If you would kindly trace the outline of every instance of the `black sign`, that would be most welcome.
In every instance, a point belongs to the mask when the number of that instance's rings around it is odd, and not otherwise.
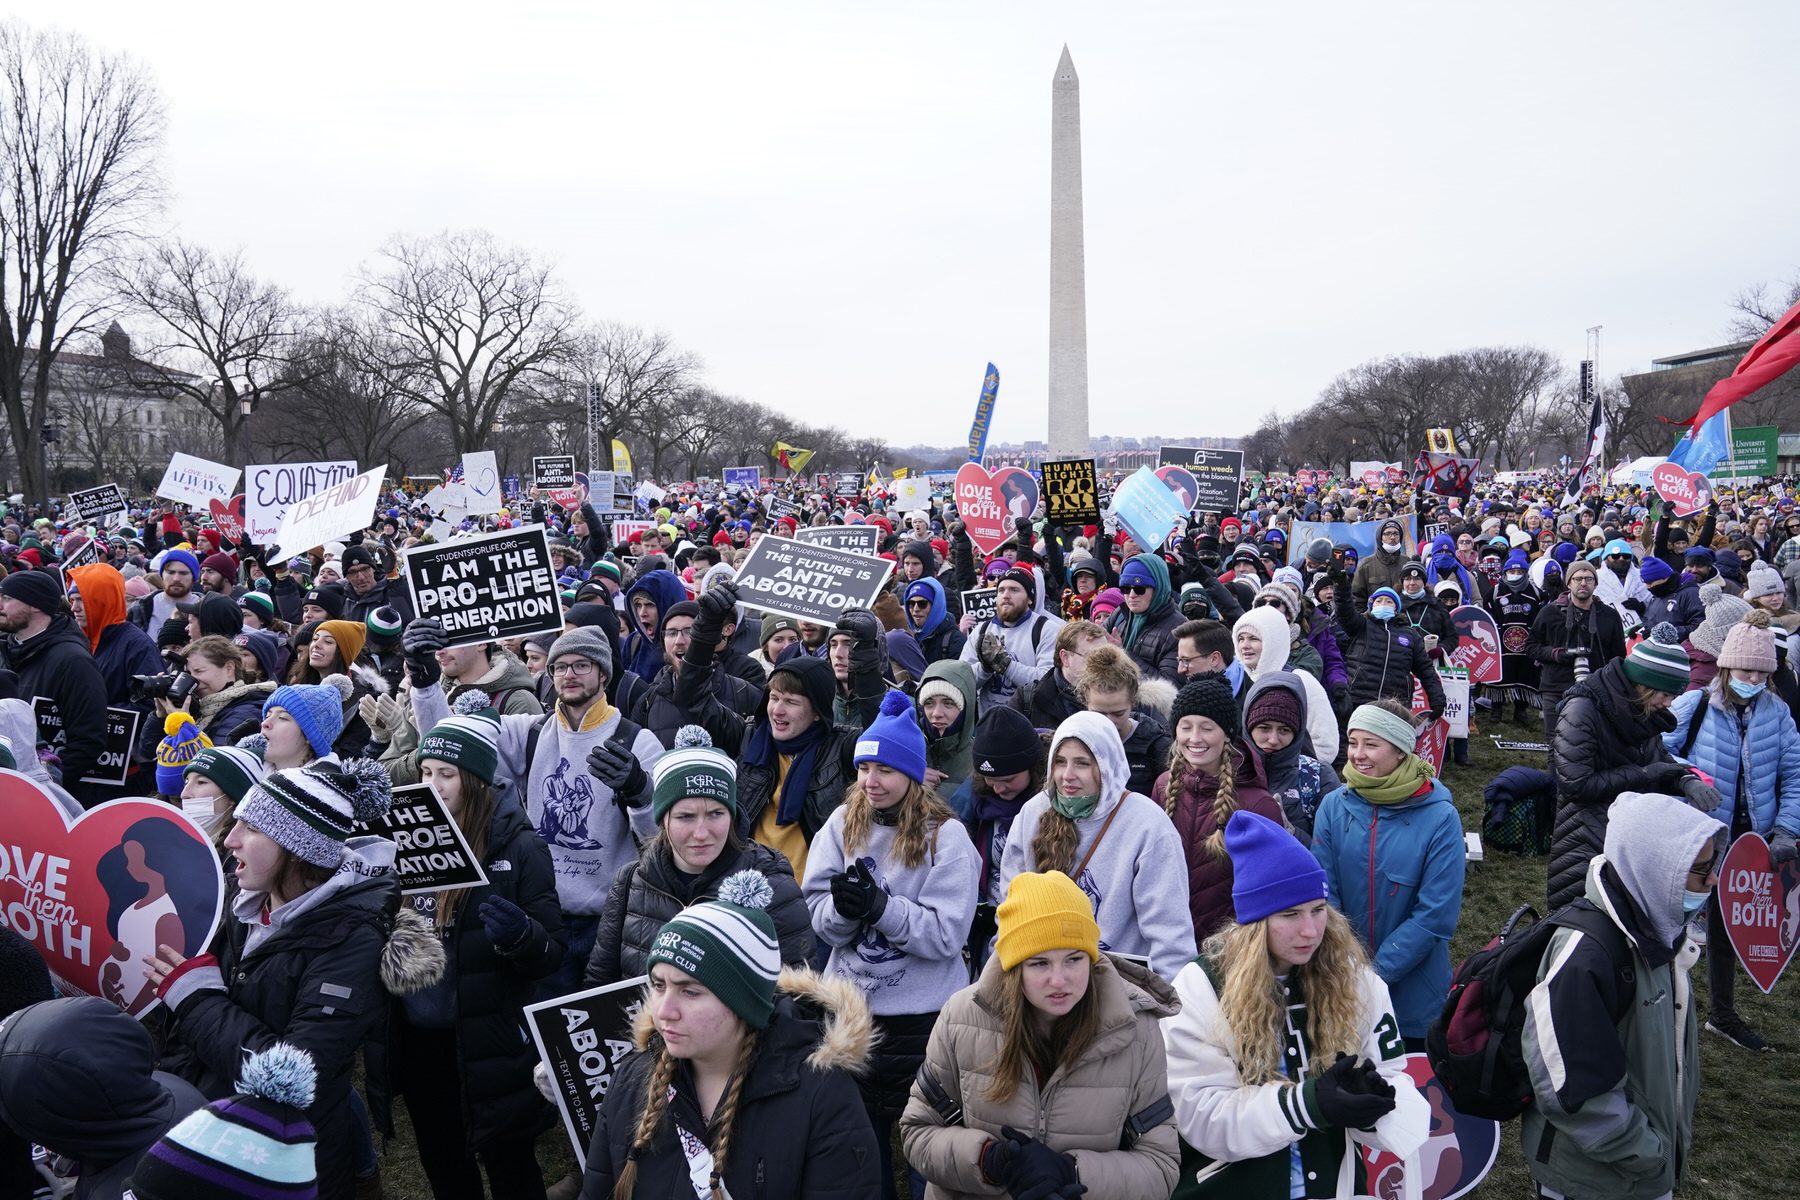
[[[548,1076],[578,1161],[583,1165],[606,1093],[620,1065],[635,1051],[631,1030],[642,1006],[646,975],[524,1007],[523,1012]]]
[[[829,525],[798,528],[793,536],[797,540],[871,556],[878,554],[881,532],[878,527],[870,525]]]
[[[855,497],[861,494],[864,478],[860,473],[838,473],[835,480],[834,494],[839,497]]]
[[[1420,526],[1418,541],[1423,545],[1429,545],[1433,539],[1447,532],[1447,525],[1441,522],[1425,523]]]
[[[768,502],[766,510],[771,518],[776,519],[785,516],[797,516],[799,509],[797,505],[790,501],[773,497]]]
[[[82,546],[62,560],[60,565],[65,573],[77,567],[101,561],[100,549],[101,541],[96,538],[89,538]]]
[[[472,852],[459,826],[448,812],[442,799],[428,783],[394,788],[390,812],[375,821],[355,824],[357,834],[384,837],[394,842],[398,850],[395,867],[404,894],[420,894],[487,884],[485,871]]]
[[[556,578],[550,562],[546,535],[542,526],[532,526],[411,548],[404,553],[403,570],[416,615],[436,619],[443,625],[450,646],[469,645],[562,630],[563,614]]]
[[[960,596],[964,615],[974,617],[977,621],[991,619],[995,616],[997,587],[962,590]]]
[[[143,713],[133,708],[108,707],[103,750],[94,768],[95,774],[83,776],[81,782],[114,786],[123,785],[126,780]],[[64,744],[63,725],[56,703],[48,697],[38,696],[33,698],[32,705],[40,740],[60,750]],[[28,747],[21,750],[15,747],[15,753],[35,752]]]
[[[533,480],[536,487],[542,489],[559,488],[572,488],[575,483],[576,461],[573,455],[537,456],[533,458]]]
[[[742,603],[748,607],[792,616],[801,621],[831,627],[846,609],[870,608],[882,591],[893,564],[887,560],[806,542],[766,535],[759,539],[739,567],[736,581]]]
[[[128,500],[118,485],[109,483],[92,488],[69,492],[68,510],[80,521],[93,521],[113,513],[129,510]]]
[[[1055,524],[1097,524],[1101,521],[1095,463],[1092,458],[1072,460],[1043,462],[1040,468],[1046,519]]]
[[[1240,494],[1243,469],[1243,455],[1242,451],[1170,446],[1165,446],[1160,449],[1159,464],[1164,467],[1179,467],[1188,472],[1194,485],[1194,495],[1189,507],[1191,511],[1236,511]],[[1178,491],[1186,491],[1184,481]]]

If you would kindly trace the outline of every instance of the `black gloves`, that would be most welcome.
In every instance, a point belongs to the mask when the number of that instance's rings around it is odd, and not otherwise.
[[[447,647],[447,638],[440,623],[435,618],[418,618],[409,624],[403,632],[401,642],[404,662],[414,687],[421,688],[430,686],[441,678],[441,672],[434,653]]]
[[[1053,1197],[1079,1197],[1087,1191],[1078,1179],[1075,1163],[1071,1156],[1059,1153],[1011,1127],[1001,1127],[1001,1139],[991,1140],[983,1150],[980,1166],[983,1176],[992,1182],[1004,1187],[1014,1200],[1049,1200]]]
[[[1800,858],[1800,845],[1797,845],[1796,836],[1784,829],[1778,827],[1774,831],[1769,841],[1771,865],[1777,867]]]
[[[835,631],[853,637],[853,642],[850,653],[849,670],[852,676],[872,673],[879,675],[881,666],[879,644],[883,632],[880,621],[871,611],[864,609],[852,609],[843,613],[835,624]]]
[[[530,917],[515,904],[501,897],[491,895],[479,905],[478,915],[496,951],[505,954],[518,950],[529,937],[531,925]]]
[[[1329,1124],[1342,1128],[1368,1129],[1395,1107],[1395,1093],[1392,1085],[1382,1078],[1374,1064],[1352,1058],[1340,1052],[1336,1060],[1316,1082],[1316,1097],[1323,1117]]]
[[[722,636],[724,625],[735,620],[738,592],[734,581],[724,580],[709,587],[698,600],[699,613],[694,624],[694,644],[713,649]]]
[[[594,747],[587,759],[589,773],[611,790],[615,801],[622,809],[630,805],[647,790],[648,776],[637,758],[619,737],[615,737]]]
[[[885,912],[888,896],[865,871],[860,863],[852,863],[847,871],[835,874],[831,877],[830,884],[834,906],[844,919],[861,923],[874,923]]]

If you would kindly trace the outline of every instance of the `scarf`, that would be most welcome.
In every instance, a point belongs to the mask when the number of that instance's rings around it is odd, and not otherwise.
[[[798,736],[784,740],[775,738],[767,721],[763,719],[754,725],[743,752],[743,763],[775,771],[777,756],[785,756],[791,759],[778,796],[777,825],[789,825],[799,820],[811,783],[818,756],[817,751],[828,727],[824,720],[816,720]]]
[[[1427,787],[1436,776],[1429,763],[1414,754],[1408,754],[1394,772],[1384,777],[1366,775],[1347,761],[1343,771],[1343,781],[1363,799],[1374,805],[1393,805],[1414,797]]]
[[[1090,817],[1097,807],[1100,796],[1098,792],[1075,796],[1065,796],[1053,789],[1051,795],[1051,806],[1055,811],[1068,819],[1078,821]]]

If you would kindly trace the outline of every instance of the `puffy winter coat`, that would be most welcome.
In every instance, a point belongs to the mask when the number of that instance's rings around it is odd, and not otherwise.
[[[640,693],[629,718],[655,735],[665,749],[673,749],[675,736],[683,726],[694,723],[691,717],[676,701],[676,672],[665,665]],[[710,669],[713,674],[712,694],[728,709],[741,718],[754,717],[762,702],[762,693],[758,687],[733,674],[716,659]]]
[[[366,624],[368,616],[377,609],[386,606],[394,608],[400,614],[402,627],[411,622],[415,616],[406,584],[401,579],[382,577],[369,591],[359,594],[346,585],[348,604],[344,619]]]
[[[216,746],[233,744],[235,731],[247,723],[260,726],[263,704],[278,686],[274,682],[236,684],[195,702],[192,707],[196,721]]]
[[[1609,804],[1623,791],[1674,792],[1685,770],[1666,749],[1662,736],[1676,727],[1675,716],[1669,711],[1640,715],[1633,707],[1635,687],[1624,673],[1622,660],[1609,663],[1566,693],[1560,710],[1553,750],[1558,795],[1548,876],[1548,903],[1553,910],[1583,895],[1589,860],[1602,852]]]
[[[1016,690],[1006,701],[1007,705],[1025,714],[1036,729],[1053,730],[1071,715],[1085,709],[1069,680],[1063,675],[1060,667],[1054,667],[1035,682]]]
[[[1423,793],[1396,804],[1375,805],[1346,785],[1324,799],[1314,819],[1312,851],[1325,870],[1331,899],[1370,951],[1372,966],[1388,986],[1402,1037],[1422,1037],[1441,1009],[1451,978],[1449,947],[1461,910],[1465,869],[1465,850],[1460,820],[1448,788],[1435,779]]]
[[[1680,577],[1676,576],[1659,587],[1650,588],[1652,597],[1646,606],[1643,622],[1645,629],[1654,629],[1658,623],[1668,622],[1675,625],[1684,640],[1705,618],[1705,608],[1700,599],[1698,585],[1691,583],[1680,583]]]
[[[443,947],[421,916],[402,908],[399,882],[392,874],[370,876],[342,870],[317,890],[332,889],[285,921],[251,950],[244,949],[255,913],[238,913],[239,901],[259,903],[257,894],[239,895],[228,876],[228,896],[234,898],[214,943],[218,974],[225,987],[200,987],[177,1000],[171,1039],[193,1055],[183,1072],[212,1099],[230,1095],[245,1055],[282,1041],[312,1053],[318,1072],[315,1102],[306,1112],[324,1146],[351,1145],[350,1079],[359,1046],[372,1037],[382,1042],[389,995],[412,992],[436,982],[445,967]],[[352,1155],[321,1152],[317,1163],[320,1200],[348,1200],[354,1191]]]
[[[1378,548],[1358,562],[1351,585],[1351,600],[1358,611],[1366,609],[1369,596],[1380,587],[1399,588],[1401,569],[1408,560],[1403,550],[1390,554]],[[1384,527],[1390,524],[1399,529],[1399,522],[1390,520],[1382,522]]]
[[[1217,780],[1188,770],[1176,801],[1171,805],[1168,793],[1170,774],[1166,769],[1155,781],[1150,791],[1151,798],[1169,811],[1181,839],[1187,867],[1190,906],[1196,943],[1201,943],[1226,922],[1235,918],[1231,892],[1233,875],[1229,858],[1215,859],[1206,846],[1219,825],[1215,818]],[[1267,789],[1260,761],[1242,742],[1234,743],[1238,764],[1233,779],[1237,808],[1259,814],[1278,824],[1285,824],[1281,807]]]
[[[1711,814],[1731,831],[1741,798],[1746,802],[1750,829],[1767,838],[1776,825],[1800,836],[1800,732],[1786,704],[1772,691],[1766,690],[1741,709],[1721,696],[1717,688],[1685,692],[1671,705],[1677,727],[1663,735],[1664,745],[1673,756],[1710,774],[1724,802]]]
[[[736,1200],[865,1200],[880,1193],[880,1163],[875,1137],[854,1079],[867,1060],[873,1028],[866,1001],[854,984],[791,969],[782,972],[773,1020],[763,1033],[739,1098],[721,1184]],[[626,1059],[611,1082],[589,1147],[580,1195],[585,1200],[605,1200],[613,1194],[614,1181],[628,1159],[643,1104],[653,1055],[641,1052]],[[639,1160],[635,1195],[644,1199],[694,1195],[688,1165],[671,1117],[667,1116]],[[669,1109],[688,1129],[705,1129],[688,1072],[678,1072]],[[637,1043],[641,1050],[652,1045],[653,1032],[647,1008],[638,1018]]]
[[[647,957],[662,926],[690,905],[716,899],[720,881],[739,871],[754,870],[767,878],[774,894],[767,908],[775,924],[784,965],[805,965],[813,945],[809,914],[788,860],[780,853],[756,843],[747,843],[744,852],[734,854],[727,848],[711,866],[696,877],[684,877],[677,867],[665,842],[660,838],[647,845],[641,858],[624,866],[615,876],[601,917],[597,939],[585,970],[584,987],[608,985],[645,974]]]
[[[1002,1002],[1003,972],[998,956],[990,957],[978,981],[956,994],[944,1007],[931,1034],[920,1078],[936,1085],[931,1094],[916,1080],[900,1126],[907,1161],[927,1179],[926,1200],[957,1200],[998,1194],[981,1176],[980,1153],[985,1141],[999,1138],[1002,1127],[1012,1127],[1073,1158],[1088,1200],[1130,1200],[1166,1196],[1176,1183],[1179,1144],[1169,1107],[1125,1148],[1123,1136],[1133,1118],[1154,1111],[1167,1096],[1166,1061],[1158,1019],[1175,1015],[1180,1006],[1170,985],[1137,964],[1103,955],[1092,966],[1088,982],[1098,1005],[1099,1032],[1077,1060],[1058,1067],[1046,1081],[1027,1069],[1012,1097],[1003,1103],[988,1099],[989,1069],[1003,1046],[1005,1017]],[[943,1108],[960,1107],[960,1118],[950,1124]],[[945,1104],[933,1102],[940,1089]]]
[[[1143,625],[1127,652],[1146,677],[1160,677],[1176,683],[1180,678],[1178,667],[1178,643],[1173,631],[1188,620],[1179,609],[1171,604],[1156,616],[1145,616]],[[1120,607],[1108,623],[1109,631],[1123,638],[1133,616],[1128,608]]]
[[[1526,652],[1541,665],[1541,690],[1556,697],[1574,686],[1575,658],[1585,652],[1591,672],[1625,656],[1624,628],[1618,613],[1609,606],[1595,601],[1585,613],[1571,603],[1567,593],[1541,609],[1531,625]]]
[[[1431,713],[1442,714],[1446,701],[1441,682],[1425,650],[1422,634],[1397,616],[1388,622],[1369,618],[1363,621],[1352,671],[1349,699],[1352,706],[1387,698],[1410,705],[1414,679],[1423,686]]]

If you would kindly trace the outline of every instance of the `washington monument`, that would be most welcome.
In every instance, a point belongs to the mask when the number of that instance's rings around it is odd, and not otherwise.
[[[1079,81],[1066,44],[1054,74],[1052,97],[1050,287],[1048,398],[1048,447],[1053,459],[1089,456],[1088,395]]]

